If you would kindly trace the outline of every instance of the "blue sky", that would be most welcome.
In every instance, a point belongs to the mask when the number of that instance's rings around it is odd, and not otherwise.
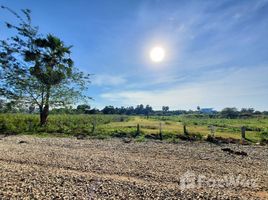
[[[32,10],[33,24],[39,25],[41,34],[51,33],[61,38],[67,44],[73,45],[73,58],[77,67],[82,71],[93,74],[92,81],[87,93],[96,100],[89,102],[92,107],[101,108],[106,105],[121,106],[134,106],[138,104],[150,104],[155,109],[159,109],[164,105],[168,105],[172,109],[194,109],[198,106],[203,107],[212,107],[219,110],[225,107],[253,107],[259,110],[268,110],[268,0],[232,0],[222,1],[206,0],[202,1],[158,0],[69,0],[49,0],[43,1],[29,0],[25,1],[17,0],[1,0],[0,4],[7,6],[15,10],[23,8],[28,8]],[[163,47],[167,54],[163,62],[154,63],[150,60],[149,53],[151,48],[158,45]],[[3,21],[14,19],[11,15],[0,10],[0,39],[7,37],[11,34],[4,28]]]

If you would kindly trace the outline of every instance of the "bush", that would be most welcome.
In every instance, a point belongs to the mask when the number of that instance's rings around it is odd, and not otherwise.
[[[173,136],[173,137],[167,139],[167,142],[176,144],[179,143],[180,139],[177,137]]]
[[[266,128],[260,133],[264,136],[268,136],[268,128]]]
[[[260,142],[261,145],[268,145],[268,139],[264,138],[262,138]]]
[[[145,142],[147,140],[144,135],[140,135],[139,137],[135,138],[135,141],[138,142]]]
[[[202,140],[203,136],[199,133],[195,134],[191,133],[192,134],[184,135],[180,135],[178,136],[181,140],[194,141]]]

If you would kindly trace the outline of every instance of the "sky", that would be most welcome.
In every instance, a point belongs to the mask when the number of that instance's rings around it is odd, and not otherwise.
[[[220,110],[226,107],[248,108],[252,107],[258,110],[268,110],[268,0],[222,0],[218,1],[210,0],[197,1],[183,0],[56,0],[37,1],[33,0],[0,0],[0,4],[18,11],[23,8],[29,8],[32,12],[33,24],[39,26],[40,33],[46,34],[51,33],[60,38],[68,45],[73,45],[72,56],[76,66],[82,71],[92,74],[91,83],[86,93],[95,99],[89,102],[91,107],[102,108],[107,105],[118,106],[135,106],[139,104],[149,104],[155,109],[159,109],[163,106],[168,106],[172,109],[190,109],[194,110],[199,106],[203,108],[208,107]],[[4,27],[4,21],[15,21],[14,16],[0,9],[0,39],[8,37],[12,34]],[[150,58],[150,50],[156,46],[160,46],[165,50],[166,56],[162,62],[154,63]]]

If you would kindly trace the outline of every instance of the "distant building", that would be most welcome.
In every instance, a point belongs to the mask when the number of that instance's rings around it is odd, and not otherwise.
[[[217,111],[213,110],[213,108],[201,108],[200,111],[201,114],[213,114]]]

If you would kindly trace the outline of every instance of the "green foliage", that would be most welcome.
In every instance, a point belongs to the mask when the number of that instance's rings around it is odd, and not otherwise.
[[[149,119],[142,117],[134,116],[130,117],[122,115],[110,115],[66,114],[54,114],[49,116],[47,126],[39,126],[39,116],[32,114],[0,114],[0,134],[31,134],[38,135],[47,134],[61,136],[84,134],[91,138],[105,139],[111,137],[122,137],[137,138],[137,140],[144,140],[141,138],[155,139],[159,139],[159,122],[164,118],[155,116]],[[232,138],[239,141],[241,137],[241,126],[247,126],[246,137],[251,141],[258,142],[262,139],[268,139],[268,119],[264,118],[238,119],[226,119],[192,118],[181,116],[169,116],[165,118],[165,123],[162,123],[162,132],[163,140],[176,143],[177,139],[194,141],[198,140],[202,140],[210,134],[209,125],[213,125],[216,127],[215,136],[225,138]],[[183,135],[183,123],[187,124],[188,135]],[[137,124],[139,124],[140,134],[137,136]]]
[[[83,114],[87,114],[90,110],[90,106],[86,104],[81,104],[83,105],[78,105],[76,111],[78,112],[76,113]]]
[[[18,19],[19,23],[17,26],[7,22],[7,27],[16,31],[16,35],[6,40],[0,40],[0,73],[1,77],[0,96],[12,102],[17,102],[30,105],[36,105],[39,109],[41,116],[40,123],[45,125],[49,111],[49,107],[54,106],[64,106],[69,105],[77,100],[85,97],[82,92],[85,90],[89,79],[89,75],[83,73],[74,67],[74,61],[70,58],[71,50],[71,46],[67,46],[58,38],[50,34],[43,36],[38,33],[38,28],[31,25],[30,10],[22,10],[24,15],[21,16],[7,7],[2,7],[10,12]]]
[[[98,126],[107,124],[111,122],[116,122],[121,121],[122,116],[100,115],[52,115],[48,118],[49,122],[46,126],[39,126],[39,116],[30,114],[0,114],[0,133],[11,134],[18,134],[25,133],[29,134],[48,133],[66,134],[73,135],[83,133],[88,135],[92,134],[92,127],[94,122],[97,126],[96,128],[98,131]]]
[[[268,128],[264,128],[262,132],[261,130],[261,134],[264,136],[267,136],[268,138]]]
[[[147,140],[144,135],[140,135],[139,137],[135,138],[135,141],[138,142],[146,142]]]
[[[225,108],[220,112],[222,113],[220,113],[223,118],[227,118],[234,119],[238,117],[239,115],[239,113],[237,109],[235,108]]]
[[[268,143],[268,139],[266,138],[262,138],[260,142],[261,145],[267,145]]]
[[[180,139],[174,136],[165,140],[167,141],[167,142],[176,144],[179,143]]]

